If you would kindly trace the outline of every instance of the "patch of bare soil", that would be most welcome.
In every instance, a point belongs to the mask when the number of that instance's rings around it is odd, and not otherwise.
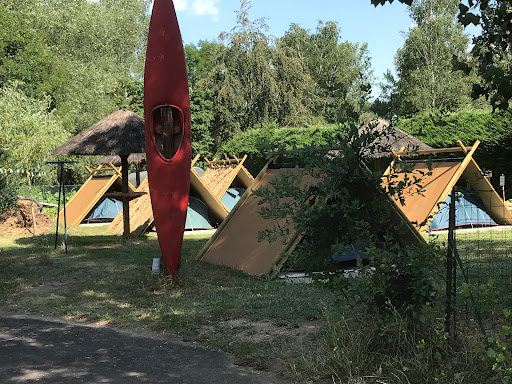
[[[269,321],[252,321],[245,319],[235,319],[218,323],[217,326],[228,329],[238,337],[243,340],[258,343],[280,339],[287,339],[298,344],[302,344],[307,339],[316,335],[323,324],[319,321],[309,321],[293,326],[289,325],[285,326],[278,326]]]
[[[216,323],[215,325],[202,327],[200,333],[204,334],[213,333],[221,334],[227,332],[236,339],[247,342],[263,345],[272,345],[279,350],[280,359],[267,359],[263,364],[263,369],[289,378],[294,376],[296,378],[301,375],[295,371],[295,364],[306,365],[315,365],[315,362],[309,362],[311,353],[319,349],[319,339],[321,336],[320,331],[326,322],[320,320],[308,321],[305,320],[292,325],[279,325],[269,321],[253,321],[241,318]],[[300,380],[296,382],[310,382]]]
[[[38,208],[36,204],[29,201],[18,201],[17,206],[14,208],[5,212],[0,215],[0,233],[9,233],[27,235],[33,235],[33,228],[31,208],[31,203],[34,207],[34,209],[36,224],[36,234],[47,234],[52,223],[52,219],[44,212],[38,212]]]

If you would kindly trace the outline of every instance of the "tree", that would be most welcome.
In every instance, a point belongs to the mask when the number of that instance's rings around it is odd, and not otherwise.
[[[300,266],[312,277],[315,282],[330,289],[353,308],[358,304],[365,305],[364,313],[378,314],[385,318],[395,311],[400,314],[406,326],[408,320],[413,320],[409,325],[420,326],[422,312],[434,302],[440,277],[437,273],[441,270],[438,254],[412,234],[393,208],[388,194],[381,186],[381,173],[372,173],[364,165],[376,150],[383,150],[384,146],[372,144],[381,135],[389,137],[390,132],[357,134],[357,128],[353,127],[352,131],[339,143],[338,149],[327,154],[312,150],[297,151],[293,155],[304,163],[306,167],[286,170],[272,178],[270,185],[254,192],[261,197],[261,214],[264,218],[286,220],[287,224],[293,224],[294,231],[305,235],[290,257],[292,265]],[[288,225],[276,226],[260,232],[260,238],[273,242],[289,241],[292,234]],[[346,272],[335,259],[347,256],[357,259],[357,271],[347,279]],[[406,187],[390,177],[390,189],[400,193]],[[413,182],[405,182],[409,186]]]
[[[247,130],[258,124],[270,122],[276,119],[278,106],[276,102],[277,86],[271,64],[275,52],[264,32],[268,28],[263,19],[251,21],[248,16],[248,12],[251,6],[251,0],[242,0],[240,9],[237,13],[237,24],[231,33],[223,33],[220,37],[226,44],[226,48],[221,51],[215,65],[200,83],[201,88],[206,91],[212,101],[214,116],[211,132],[217,147],[238,132]]]
[[[32,197],[32,181],[35,169],[40,169],[49,158],[51,150],[55,148],[55,143],[63,141],[70,135],[62,126],[53,113],[49,112],[51,100],[48,96],[44,101],[26,96],[19,88],[20,83],[14,83],[0,89],[0,162],[3,167],[14,169],[19,173],[19,169],[27,178],[31,199]],[[36,228],[33,205],[31,205],[32,212],[33,234],[36,235]]]
[[[128,102],[124,97],[128,95],[133,79],[141,79],[143,67],[143,49],[147,32],[149,0],[100,0],[96,2],[85,0],[2,0],[8,13],[26,21],[37,33],[52,53],[58,57],[59,70],[63,73],[62,78],[68,80],[60,90],[51,94],[56,112],[70,130],[74,133],[92,124]]]
[[[50,159],[50,153],[55,147],[55,143],[62,142],[68,138],[69,134],[63,127],[61,122],[54,112],[49,112],[51,100],[49,97],[43,100],[33,98],[28,96],[22,91],[20,83],[12,83],[0,89],[0,162],[4,168],[21,169],[33,169],[38,166],[44,165],[44,162]]]
[[[0,87],[4,87],[14,81],[18,83],[18,88],[31,97],[44,97],[48,95],[54,100],[63,90],[67,83],[67,74],[62,69],[62,64],[56,54],[46,45],[43,35],[32,27],[20,13],[9,11],[4,5],[0,5]]]
[[[453,67],[453,58],[460,61],[465,59],[469,40],[463,32],[463,27],[456,22],[458,0],[422,0],[413,3],[410,8],[410,14],[415,26],[409,30],[404,46],[396,53],[395,62],[398,78],[396,82],[388,72],[387,77],[392,86],[390,94],[386,95],[387,101],[393,104],[394,112],[401,116],[410,116],[420,112],[437,111],[455,111],[470,103],[471,84],[477,79],[469,74],[467,75]]]
[[[349,117],[355,117],[361,112],[370,92],[369,84],[371,77],[370,63],[366,44],[361,45],[345,42],[340,42],[340,31],[336,22],[320,22],[314,34],[293,23],[289,30],[279,41],[279,49],[287,48],[292,51],[301,62],[306,71],[310,76],[314,85],[313,91],[315,107],[315,115],[323,117],[327,122],[334,123],[343,122]]]
[[[472,97],[476,99],[481,96],[486,96],[493,108],[507,109],[512,95],[512,70],[510,64],[510,55],[512,44],[510,37],[512,30],[512,0],[468,0],[468,6],[460,0],[458,4],[459,11],[458,20],[464,26],[471,24],[482,27],[482,34],[475,39],[475,43],[471,51],[472,56],[478,62],[478,73],[483,79],[473,85]],[[376,6],[394,0],[370,0]],[[471,70],[471,66],[463,62],[458,64],[468,72]],[[408,5],[412,5],[412,0],[398,0]]]
[[[208,73],[215,65],[217,58],[225,48],[222,44],[208,41],[200,41],[197,45],[189,44],[184,47],[190,93],[192,136],[192,146],[194,151],[208,157],[212,157],[214,153],[214,142],[209,129],[214,117],[213,105],[212,101],[208,96],[208,92],[197,84],[208,75]]]

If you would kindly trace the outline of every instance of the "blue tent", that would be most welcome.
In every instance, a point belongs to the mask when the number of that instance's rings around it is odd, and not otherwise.
[[[198,229],[209,229],[213,228],[208,219],[208,209],[204,202],[192,196],[189,196],[189,201],[187,211],[186,221],[185,225],[185,229],[191,230]]]
[[[86,218],[86,221],[112,221],[118,214],[122,209],[122,203],[116,200],[108,198],[102,198],[96,205],[91,212]]]
[[[493,226],[497,225],[495,221],[486,213],[484,204],[477,193],[464,189],[457,188],[456,194],[457,198],[455,202],[456,215],[456,227],[470,227]],[[438,212],[434,217],[428,229],[432,231],[448,229],[449,224],[449,207],[451,200],[451,193],[441,205]]]
[[[241,197],[245,191],[245,189],[239,188],[229,188],[224,195],[221,200],[228,210],[231,211]]]

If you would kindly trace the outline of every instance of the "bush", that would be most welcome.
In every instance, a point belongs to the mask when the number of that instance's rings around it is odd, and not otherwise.
[[[295,148],[306,148],[312,146],[332,146],[336,141],[336,134],[347,132],[347,127],[338,125],[328,126],[312,126],[305,128],[278,128],[275,124],[264,125],[264,126],[241,133],[223,145],[219,151],[218,156],[223,156],[223,154],[241,156],[248,155],[245,165],[253,175],[257,174],[265,164],[267,160],[266,154],[282,150],[291,150]]]
[[[0,174],[0,197],[1,195],[0,204],[0,214],[1,214],[16,206],[17,198],[16,190],[13,186],[8,183],[8,177],[4,174]]]
[[[334,291],[341,299],[352,304],[364,305],[368,311],[378,313],[384,323],[390,310],[399,312],[401,316],[415,323],[424,316],[423,311],[426,307],[432,308],[437,300],[442,273],[440,258],[436,248],[422,242],[399,217],[393,208],[391,199],[381,186],[380,174],[371,172],[363,165],[373,151],[365,143],[373,143],[376,133],[369,137],[351,135],[343,143],[339,143],[339,149],[326,155],[315,151],[298,151],[297,157],[305,163],[305,169],[279,173],[271,182],[271,186],[255,192],[262,197],[261,215],[267,219],[287,218],[299,232],[305,234],[306,238],[294,253],[292,259],[306,270],[316,282]],[[358,271],[355,277],[347,278],[335,258],[336,254],[341,256],[350,255],[359,260]],[[260,237],[273,241],[289,236],[288,229],[276,226],[261,233]],[[391,188],[396,191],[409,187],[391,179]]]
[[[456,141],[460,140],[466,145],[472,145],[476,140],[480,140],[481,144],[474,157],[482,169],[493,172],[491,182],[496,190],[500,191],[499,176],[504,173],[507,181],[506,196],[512,194],[512,170],[510,166],[510,159],[512,155],[512,132],[510,128],[512,120],[512,110],[508,110],[496,112],[477,110],[466,110],[446,115],[438,113],[434,114],[425,113],[410,119],[401,120],[397,122],[397,127],[414,136],[433,147],[445,147],[456,146]]]

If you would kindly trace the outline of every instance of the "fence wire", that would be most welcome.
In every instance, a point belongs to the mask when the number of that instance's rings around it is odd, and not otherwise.
[[[477,322],[479,316],[484,328],[496,330],[504,321],[503,310],[512,308],[512,226],[505,222],[510,217],[506,203],[498,199],[496,193],[479,194],[480,201],[473,201],[469,204],[459,204],[466,195],[458,189],[456,196],[454,238],[455,236],[455,252],[460,258],[461,265],[457,266],[456,277],[455,309],[457,321]],[[441,241],[448,246],[448,229],[437,232],[432,231],[431,235],[436,234]]]

